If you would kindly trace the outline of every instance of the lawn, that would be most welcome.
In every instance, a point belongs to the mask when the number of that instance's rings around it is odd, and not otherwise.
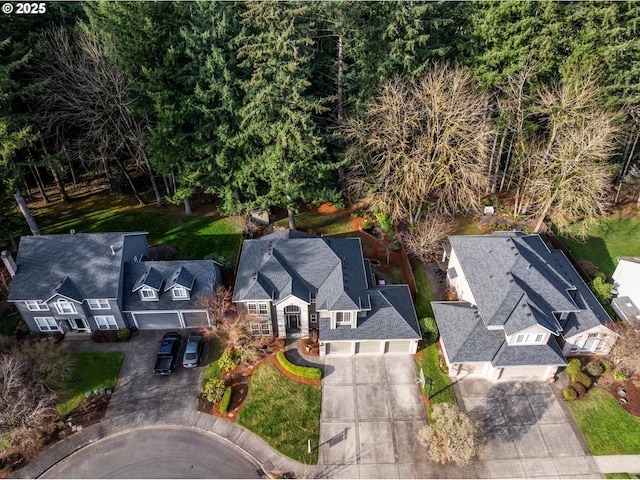
[[[84,352],[82,353],[69,353],[74,361],[74,369],[62,392],[59,392],[59,399],[57,405],[60,415],[66,415],[79,405],[85,397],[85,392],[103,388],[111,390],[115,387],[119,372],[125,356],[123,352]]]
[[[431,390],[431,399],[433,403],[453,403],[457,401],[452,386],[451,379],[440,369],[439,362],[439,355],[436,343],[432,344],[420,352],[419,356],[416,360],[416,365],[418,374],[421,366],[426,378],[431,378],[433,382],[433,386]],[[425,385],[425,394],[428,387]]]
[[[640,219],[632,216],[624,216],[618,212],[600,221],[597,226],[591,233],[584,242],[566,237],[560,237],[578,260],[592,262],[609,277],[613,274],[616,266],[616,257],[627,256],[637,256],[640,251]]]
[[[75,229],[77,233],[94,232],[126,232],[143,231],[149,233],[148,240],[150,245],[167,243],[176,248],[178,259],[200,259],[211,253],[220,253],[234,263],[242,238],[241,229],[232,217],[185,215],[174,208],[159,210],[154,206],[139,207],[130,197],[102,193],[75,199],[69,204],[55,204],[36,209],[34,213],[43,234],[68,233],[70,229]]]
[[[594,455],[623,455],[640,454],[640,418],[635,417],[624,411],[610,393],[600,388],[593,388],[584,399],[567,403],[569,408],[573,415],[586,441]]]
[[[466,216],[462,217],[456,217],[456,227],[453,235],[483,235],[487,233],[480,229],[476,225],[476,219],[470,216]]]
[[[417,315],[419,319],[427,317],[433,317],[433,311],[430,302],[434,301],[434,298],[432,290],[428,280],[424,266],[421,261],[411,258],[411,265],[416,282],[417,294],[415,305]]]
[[[297,229],[310,231],[327,236],[336,236],[342,234],[349,233],[354,231],[349,214],[345,216],[344,212],[330,213],[305,212],[295,215]],[[289,223],[287,218],[274,222],[278,226],[288,228]]]
[[[221,374],[221,368],[218,363],[219,358],[222,353],[222,348],[220,344],[215,338],[210,341],[210,348],[209,353],[205,367],[204,373],[203,384],[207,382],[210,378],[220,378]]]
[[[251,377],[248,393],[238,419],[238,423],[258,435],[273,448],[299,462],[306,464],[317,464],[321,395],[321,387],[303,384],[287,379],[271,362],[263,362]],[[307,440],[311,440],[312,454],[307,453]]]

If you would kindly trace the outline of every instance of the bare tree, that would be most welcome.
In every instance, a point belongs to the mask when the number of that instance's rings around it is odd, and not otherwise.
[[[422,428],[417,436],[421,445],[427,447],[429,456],[434,462],[445,463],[454,462],[460,466],[468,465],[473,457],[479,453],[482,436],[479,423],[472,419],[466,414],[461,411],[457,405],[450,403],[434,404],[429,424]]]
[[[158,206],[163,204],[147,155],[142,135],[145,126],[136,120],[131,112],[128,83],[124,73],[107,57],[98,41],[83,30],[79,31],[75,39],[77,46],[72,45],[68,32],[60,26],[45,33],[43,41],[47,62],[41,65],[43,76],[48,83],[42,98],[41,107],[49,135],[53,136],[60,148],[67,145],[67,151],[81,161],[103,165],[108,180],[110,180],[110,166],[112,162],[118,163],[140,203],[142,202],[121,160],[128,157],[134,160],[137,168],[149,175]]]
[[[428,213],[425,218],[403,235],[404,243],[408,251],[418,258],[423,261],[431,261],[436,255],[442,251],[442,242],[455,231],[455,222],[451,217],[440,214],[432,213]]]
[[[426,202],[433,202],[437,211],[451,213],[458,210],[471,211],[479,209],[479,198],[489,185],[487,176],[493,131],[489,116],[490,102],[487,96],[474,88],[470,74],[460,67],[434,63],[432,70],[412,84],[397,77],[384,83],[361,117],[347,120],[342,128],[349,143],[346,156],[351,166],[348,171],[347,186],[352,196],[361,197],[373,209],[389,211],[395,220],[404,220],[414,225],[422,216]]]

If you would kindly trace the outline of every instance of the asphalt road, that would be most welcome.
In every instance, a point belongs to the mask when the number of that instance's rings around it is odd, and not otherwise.
[[[191,429],[171,427],[152,427],[139,429],[112,436],[81,449],[60,462],[46,472],[40,478],[259,478],[258,467],[227,443],[209,434]]]

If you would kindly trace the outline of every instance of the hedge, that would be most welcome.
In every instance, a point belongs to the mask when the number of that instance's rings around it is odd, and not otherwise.
[[[314,380],[320,380],[322,376],[322,372],[319,368],[311,367],[306,367],[297,365],[290,362],[286,357],[284,351],[277,351],[277,358],[280,364],[285,370],[294,375],[304,378]]]
[[[230,405],[231,401],[232,388],[230,386],[225,389],[220,405],[220,409],[221,413],[227,413]]]

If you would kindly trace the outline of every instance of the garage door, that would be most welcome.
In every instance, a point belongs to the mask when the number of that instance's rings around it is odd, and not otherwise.
[[[411,353],[412,341],[408,340],[398,340],[396,341],[388,341],[386,346],[385,353]]]
[[[356,349],[356,353],[361,354],[371,353],[372,354],[380,354],[382,351],[382,343],[379,341],[363,341],[358,343]]]
[[[503,368],[500,379],[517,377],[527,377],[533,379],[537,378],[544,379],[547,371],[547,367],[533,366],[521,366],[517,367],[507,367]]]
[[[188,313],[183,313],[183,317],[185,324],[186,328],[200,327],[204,327],[208,326],[207,317],[206,312],[192,312]]]
[[[326,354],[337,355],[347,355],[352,353],[352,342],[330,342],[332,343],[327,343],[326,347],[327,351]]]
[[[169,329],[182,328],[181,322],[177,313],[137,313],[133,314],[139,329]]]

